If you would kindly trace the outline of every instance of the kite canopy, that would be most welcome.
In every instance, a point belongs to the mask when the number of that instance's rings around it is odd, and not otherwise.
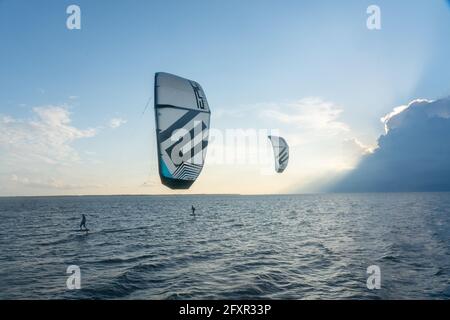
[[[158,154],[159,172],[162,183],[172,189],[188,189],[198,177],[203,167],[207,149],[210,120],[210,109],[203,89],[197,82],[166,73],[155,73],[155,113]]]
[[[274,153],[275,161],[275,169],[277,173],[282,173],[286,168],[288,164],[289,158],[289,147],[284,138],[276,136],[268,136],[269,140],[271,141]]]

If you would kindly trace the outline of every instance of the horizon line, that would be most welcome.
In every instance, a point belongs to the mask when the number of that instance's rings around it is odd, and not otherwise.
[[[180,196],[184,197],[193,196],[284,196],[307,195],[314,195],[337,194],[385,194],[416,193],[450,193],[450,190],[446,191],[369,191],[347,192],[313,192],[291,193],[278,193],[256,194],[228,193],[219,193],[215,194],[213,193],[177,194],[93,194],[91,195],[87,194],[83,194],[53,195],[0,195],[0,198],[34,198],[57,197],[161,197],[166,196],[171,197]]]

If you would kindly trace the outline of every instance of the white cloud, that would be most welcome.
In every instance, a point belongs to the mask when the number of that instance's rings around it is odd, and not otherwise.
[[[2,121],[0,122],[7,124],[9,124],[15,122],[15,121],[12,117],[6,116],[2,116]]]
[[[424,99],[417,99],[412,101],[407,105],[403,105],[396,107],[392,111],[381,118],[380,120],[385,126],[385,132],[388,133],[389,129],[399,126],[402,120],[404,113],[403,112],[408,109],[419,105],[426,105],[432,102],[432,101]]]
[[[343,111],[340,107],[336,106],[334,103],[325,101],[319,98],[305,98],[298,101],[280,104],[272,104],[265,108],[259,113],[263,117],[270,118],[285,124],[295,125],[297,127],[307,130],[321,131],[328,134],[335,134],[343,132],[347,132],[350,130],[347,124],[338,120],[339,117]]]
[[[347,138],[342,141],[342,163],[341,168],[345,170],[351,169],[355,167],[363,156],[370,154],[374,152],[374,147],[370,147],[364,144],[356,138],[352,137],[353,138]]]
[[[423,119],[436,117],[446,119],[450,119],[450,97],[437,100],[417,99],[412,101],[407,105],[396,107],[389,113],[380,119],[385,126],[385,132],[388,133],[392,129],[401,127],[408,123],[412,123],[414,121],[422,121]]]
[[[33,108],[33,117],[30,119],[16,119],[9,116],[4,116],[0,117],[0,150],[6,151],[6,157],[12,157],[15,161],[32,162],[34,166],[36,163],[57,164],[69,164],[80,160],[78,153],[70,144],[76,140],[96,136],[97,130],[93,129],[79,129],[71,125],[70,113],[67,106],[47,106]]]
[[[109,126],[114,129],[119,127],[128,122],[126,121],[128,120],[126,120],[119,118],[114,118],[110,120]]]
[[[241,108],[239,109],[222,108],[224,107],[220,108],[217,108],[213,114],[211,116],[217,119],[226,118],[241,118],[245,116],[245,112]]]
[[[19,177],[15,174],[13,174],[10,179],[11,182],[22,186],[36,188],[56,189],[65,190],[79,189],[90,188],[100,188],[104,185],[90,185],[70,184],[64,183],[64,182],[54,178],[50,178],[45,180],[39,179],[33,180],[26,177]]]

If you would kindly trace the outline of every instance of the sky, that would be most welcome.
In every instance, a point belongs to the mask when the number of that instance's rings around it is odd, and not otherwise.
[[[398,107],[419,99],[435,100],[450,96],[450,7],[448,1],[270,1],[260,0],[126,1],[0,0],[0,190],[0,196],[32,195],[241,193],[246,194],[263,194],[317,191],[327,179],[356,167],[361,158],[378,148],[378,138],[385,133],[385,124],[380,120]],[[187,191],[173,191],[160,184],[157,170],[156,143],[153,107],[153,74],[160,71],[170,72],[199,82],[205,91],[211,110],[211,137],[204,169],[195,184]],[[290,144],[290,164],[283,174],[275,174],[269,141],[263,137],[269,132],[280,133]],[[81,8],[81,30],[67,29],[67,7],[74,4]],[[369,30],[367,9],[371,4],[380,7],[381,30]],[[237,148],[228,137],[237,132],[258,133],[258,137]]]
[[[356,167],[338,176],[326,186],[327,191],[339,192],[450,192],[450,146],[449,142],[450,132],[450,97],[436,100],[417,99],[404,106],[399,106],[392,112],[383,117],[385,132],[378,140],[378,145],[376,149],[360,158],[359,162]]]

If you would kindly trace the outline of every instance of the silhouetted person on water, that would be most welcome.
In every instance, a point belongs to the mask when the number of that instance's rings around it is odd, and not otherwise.
[[[84,214],[82,214],[82,219],[80,225],[80,230],[84,230],[82,228],[84,227],[85,230],[87,230],[86,223],[86,218]]]
[[[192,211],[192,215],[196,216],[195,215],[195,210],[196,210],[194,206],[192,205],[191,209]]]

